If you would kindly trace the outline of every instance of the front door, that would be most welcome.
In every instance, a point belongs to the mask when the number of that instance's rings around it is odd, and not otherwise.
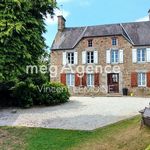
[[[119,74],[115,73],[111,73],[107,75],[107,79],[108,89],[108,93],[119,93]]]

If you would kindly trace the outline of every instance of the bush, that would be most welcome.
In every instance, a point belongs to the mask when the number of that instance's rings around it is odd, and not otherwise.
[[[0,106],[4,106],[2,107],[8,106],[6,107],[10,106],[14,106],[16,104],[15,99],[13,95],[13,91],[12,87],[16,86],[15,85],[15,81],[9,81],[5,82],[1,82],[0,85]]]
[[[19,107],[29,108],[29,107],[33,106],[33,99],[35,92],[35,86],[32,84],[25,82],[22,82],[18,83],[14,89],[13,93],[15,98],[16,98],[17,104]]]
[[[54,105],[67,102],[69,100],[70,94],[67,87],[64,85],[60,83],[56,83],[56,82],[54,83],[48,83],[44,85],[44,91],[42,91],[42,95],[45,95],[43,96],[44,98],[44,104],[47,105]]]

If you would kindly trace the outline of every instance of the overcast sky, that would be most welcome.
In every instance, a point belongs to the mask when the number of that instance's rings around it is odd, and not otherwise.
[[[63,16],[65,17],[66,21],[66,27],[73,27],[84,26],[97,25],[106,24],[119,23],[128,22],[143,21],[147,21],[148,19],[148,11],[150,8],[150,0],[57,0],[58,4],[58,5],[61,9],[62,10],[63,9]],[[46,42],[49,47],[51,47],[51,45],[57,32],[57,15],[58,15],[62,14],[62,11],[56,10],[56,12],[55,10],[56,15],[53,20],[49,15],[46,21],[47,29],[47,33],[43,36],[46,38]]]

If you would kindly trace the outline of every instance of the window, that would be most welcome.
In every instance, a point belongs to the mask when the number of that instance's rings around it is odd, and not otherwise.
[[[87,74],[87,86],[92,87],[94,86],[94,74]]]
[[[92,50],[91,52],[87,52],[87,63],[94,63],[94,52]]]
[[[93,41],[92,40],[88,40],[88,47],[92,47],[93,45]]]
[[[117,39],[116,38],[112,38],[112,45],[115,46],[117,45]]]
[[[67,53],[67,63],[70,64],[74,64],[74,52],[71,52]]]
[[[119,61],[119,51],[117,50],[112,50],[111,53],[111,63],[118,63]]]
[[[146,60],[146,49],[137,49],[137,61],[140,62],[145,62]]]
[[[69,73],[67,74],[66,75],[66,82],[68,86],[74,86],[75,78],[74,74]]]
[[[138,86],[146,86],[146,73],[138,73]]]

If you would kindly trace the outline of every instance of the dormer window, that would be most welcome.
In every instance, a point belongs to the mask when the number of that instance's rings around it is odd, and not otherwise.
[[[116,46],[117,44],[117,38],[112,38],[112,46]]]
[[[88,40],[88,47],[92,47],[93,45],[93,41],[92,40]]]

